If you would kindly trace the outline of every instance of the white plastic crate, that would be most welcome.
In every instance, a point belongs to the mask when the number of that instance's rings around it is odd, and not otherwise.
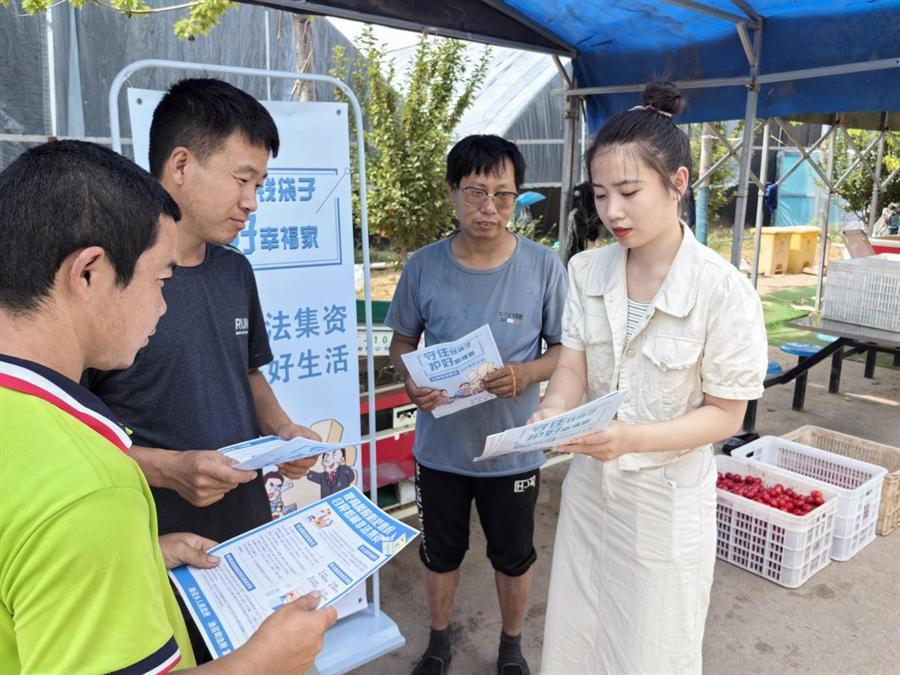
[[[721,489],[717,489],[717,557],[788,588],[797,588],[831,562],[830,551],[835,522],[835,514],[839,495],[826,484],[796,475],[790,472],[732,457],[717,455],[715,459],[718,472],[758,476],[768,487],[779,483],[805,495],[817,489],[822,492],[826,502],[804,516],[793,515]]]
[[[889,255],[878,255],[833,262],[829,263],[822,312],[823,318],[893,331],[900,331],[900,261]]]
[[[840,495],[835,518],[834,539],[831,550],[831,558],[845,562],[875,539],[883,481],[888,470],[882,467],[774,436],[765,436],[732,451],[732,455],[756,463],[773,466],[826,483]]]

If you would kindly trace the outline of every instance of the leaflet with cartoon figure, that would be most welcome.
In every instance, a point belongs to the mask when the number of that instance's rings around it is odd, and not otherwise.
[[[486,374],[502,366],[502,359],[489,326],[485,325],[455,341],[432,345],[410,353],[402,355],[403,362],[416,385],[441,391],[441,399],[432,411],[433,416],[439,418],[487,401],[497,397],[484,389],[483,379]]]
[[[220,558],[219,565],[211,570],[182,566],[171,571],[170,576],[191,614],[214,658],[230,653],[245,643],[263,621],[279,607],[314,590],[321,592],[320,607],[331,605],[385,564],[418,535],[418,531],[384,513],[355,487],[350,487],[214,547],[209,551]]]
[[[483,454],[473,460],[477,462],[509,454],[527,452],[552,448],[584,435],[605,429],[613,419],[624,395],[623,391],[615,391],[562,414],[534,423],[489,436],[486,440]]]
[[[276,436],[266,436],[220,448],[219,452],[238,462],[233,468],[241,470],[255,470],[270,466],[320,455],[331,451],[338,450],[351,446],[359,446],[360,442],[350,442],[330,443],[312,440],[300,437],[289,440],[285,440]]]

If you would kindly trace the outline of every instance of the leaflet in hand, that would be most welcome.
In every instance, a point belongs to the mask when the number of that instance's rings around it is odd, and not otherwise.
[[[285,440],[276,436],[266,436],[220,448],[219,452],[238,462],[233,468],[241,470],[256,470],[264,467],[321,455],[328,452],[360,444],[352,442],[328,443],[300,437],[289,440]]]
[[[496,396],[484,390],[483,377],[490,372],[502,366],[502,360],[489,326],[485,325],[455,341],[437,344],[401,356],[403,361],[416,386],[439,390],[442,395],[438,405],[432,411],[433,416],[439,418],[495,398]]]
[[[391,517],[378,508],[355,487],[351,487],[209,549],[221,559],[217,567],[205,570],[182,565],[169,573],[214,658],[224,656],[244,644],[268,616],[281,606],[314,590],[321,592],[320,607],[331,605],[385,564],[418,535],[418,531]]]
[[[558,446],[581,436],[605,429],[615,416],[625,392],[615,391],[562,414],[535,423],[492,435],[487,438],[483,454],[473,460],[481,461],[509,454],[529,452]]]

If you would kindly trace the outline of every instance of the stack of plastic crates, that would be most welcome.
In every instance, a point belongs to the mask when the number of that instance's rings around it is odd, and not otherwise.
[[[839,495],[835,518],[834,537],[831,549],[831,556],[834,560],[846,561],[875,539],[883,480],[887,471],[882,467],[774,436],[765,436],[733,451],[733,456],[743,458],[754,464],[777,467],[796,475],[815,479],[824,483]]]
[[[835,516],[839,495],[826,484],[772,467],[721,455],[715,457],[718,472],[757,476],[768,486],[779,484],[804,495],[818,489],[826,501],[805,516],[794,515],[721,489],[717,489],[717,557],[788,588],[797,588],[830,563],[830,551],[835,525]]]

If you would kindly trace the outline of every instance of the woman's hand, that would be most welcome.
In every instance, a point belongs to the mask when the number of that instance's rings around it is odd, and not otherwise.
[[[623,423],[615,419],[604,431],[592,433],[569,442],[556,448],[559,452],[567,452],[587,455],[604,462],[613,460],[624,454],[637,451],[639,446],[640,426]]]

